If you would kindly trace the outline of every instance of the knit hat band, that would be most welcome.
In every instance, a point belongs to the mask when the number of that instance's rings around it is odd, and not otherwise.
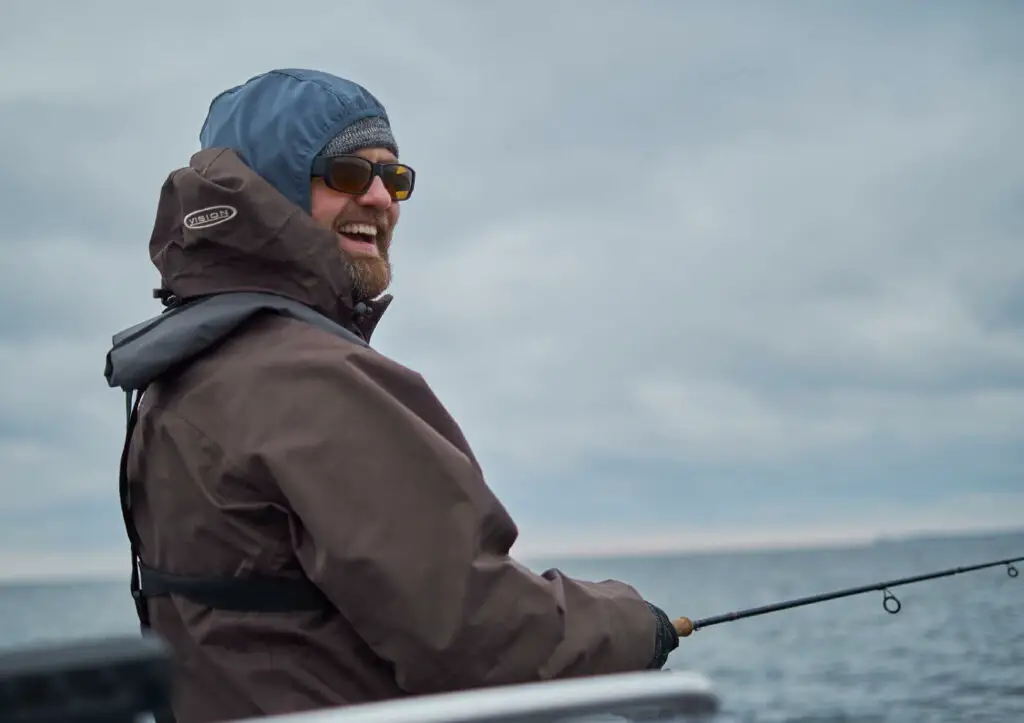
[[[318,155],[330,158],[343,155],[347,155],[361,149],[373,147],[383,147],[398,155],[398,148],[387,119],[379,116],[371,116],[360,120],[348,126],[331,140]]]

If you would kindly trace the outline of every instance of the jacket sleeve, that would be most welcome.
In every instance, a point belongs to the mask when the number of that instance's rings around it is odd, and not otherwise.
[[[477,463],[453,421],[420,375],[365,349],[326,361],[297,349],[300,367],[283,371],[288,381],[263,385],[257,394],[269,422],[259,441],[259,466],[274,479],[299,521],[295,546],[304,569],[377,655],[393,663],[399,686],[412,694],[660,667],[664,660],[657,616],[633,588],[619,581],[587,582],[573,579],[553,569],[538,575],[508,555],[518,530],[486,484]]]

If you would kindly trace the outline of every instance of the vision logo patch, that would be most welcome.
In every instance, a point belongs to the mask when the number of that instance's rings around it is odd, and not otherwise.
[[[205,229],[225,222],[235,217],[238,213],[235,207],[227,205],[219,205],[201,209],[191,212],[184,217],[183,222],[184,226],[192,231]]]

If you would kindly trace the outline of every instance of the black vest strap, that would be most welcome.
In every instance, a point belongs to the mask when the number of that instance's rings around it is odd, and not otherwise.
[[[306,578],[272,577],[194,577],[169,574],[149,567],[139,562],[142,598],[178,595],[198,604],[221,610],[271,613],[304,610],[319,610],[330,609],[330,604],[319,588]]]

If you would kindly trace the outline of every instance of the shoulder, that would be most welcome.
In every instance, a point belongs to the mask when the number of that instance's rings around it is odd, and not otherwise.
[[[423,382],[420,374],[385,355],[354,337],[340,335],[307,322],[283,315],[269,314],[254,319],[226,352],[253,372],[273,376],[289,370],[292,376],[301,370],[331,375],[363,374],[378,378],[393,376]]]
[[[420,374],[368,346],[323,329],[311,323],[280,315],[268,314],[255,319],[213,354],[205,364],[207,371],[199,374],[219,384],[242,390],[256,403],[273,401],[283,407],[298,407],[311,404],[322,406],[327,400],[343,395],[352,402],[380,404],[382,400],[396,398],[408,400],[432,395],[426,382]]]
[[[310,324],[287,317],[273,317],[262,320],[239,339],[238,346],[229,353],[238,363],[223,363],[224,374],[240,390],[245,389],[247,408],[260,419],[247,422],[280,434],[281,426],[305,429],[334,430],[338,433],[352,425],[376,427],[394,437],[406,433],[436,435],[471,457],[468,444],[453,417],[422,375],[370,347],[354,343]]]

